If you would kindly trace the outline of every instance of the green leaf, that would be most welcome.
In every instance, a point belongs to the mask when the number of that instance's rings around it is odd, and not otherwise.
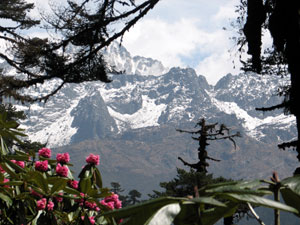
[[[151,219],[158,210],[163,207],[170,204],[175,203],[180,203],[183,201],[188,201],[188,199],[184,198],[162,197],[164,198],[159,198],[151,200],[121,209],[116,210],[107,212],[104,213],[103,216],[108,217],[112,217],[116,219],[116,220],[124,218],[124,219],[130,217],[130,218],[125,224],[127,225],[144,224]]]
[[[14,163],[10,161],[11,160],[5,157],[4,160],[8,165],[16,171],[19,172],[26,173],[26,170]]]
[[[27,176],[28,180],[33,182],[40,188],[45,192],[43,193],[48,193],[49,191],[48,181],[43,175],[43,174],[37,171],[31,171],[27,173]]]
[[[240,194],[242,195],[236,194],[224,194],[223,197],[227,196],[230,199],[232,199],[238,202],[248,202],[255,205],[263,206],[275,209],[277,209],[289,212],[296,213],[297,215],[298,211],[298,210],[294,208],[279,202],[275,201],[269,199],[254,195]]]
[[[0,163],[0,165],[4,171],[5,170],[12,178],[16,178],[17,180],[18,176],[17,173],[8,165],[5,163]]]
[[[64,191],[65,192],[69,194],[71,194],[75,195],[80,196],[80,192],[78,190],[71,188],[67,186],[65,186]]]
[[[281,189],[280,190],[281,194],[286,204],[295,208],[300,212],[300,177],[299,175],[295,175],[297,176],[287,178],[281,181],[281,184],[285,187]],[[300,216],[299,213],[298,216]]]
[[[200,222],[199,209],[199,205],[196,204],[192,202],[183,202],[180,206],[181,208],[180,213],[176,216],[174,221],[174,225],[193,225],[197,224],[197,221]]]
[[[10,205],[12,204],[12,201],[10,197],[6,195],[4,195],[4,194],[0,192],[0,199],[4,200],[6,202]]]
[[[84,178],[80,179],[79,185],[80,191],[84,193],[88,193],[92,186],[91,179],[92,178],[87,177],[89,178]]]
[[[89,164],[87,164],[82,170],[78,176],[80,178],[84,178],[90,176],[90,174],[89,173],[91,169],[91,165]]]
[[[100,172],[97,167],[96,169],[95,167],[94,172],[97,186],[100,188],[102,188],[102,184],[103,186],[102,181],[102,177]]]
[[[201,219],[202,225],[212,225],[214,224],[221,219],[221,218],[226,217],[233,215],[236,211],[238,207],[238,204],[236,203],[229,202],[228,204],[227,202],[227,207],[218,207],[207,210],[201,213]],[[179,225],[177,224],[175,223],[175,225]],[[183,223],[182,225],[184,225]]]
[[[67,184],[68,180],[63,178],[56,178],[56,180],[54,182],[50,192],[50,195],[52,195],[56,192],[61,190],[65,188]]]
[[[170,225],[172,224],[176,216],[180,213],[181,209],[180,204],[178,203],[171,203],[173,204],[169,204],[162,207],[144,224],[147,225],[155,225],[157,224]]]
[[[198,203],[211,205],[223,207],[225,207],[227,206],[223,203],[211,197],[201,197],[197,198],[190,199],[191,203],[192,202]]]
[[[8,181],[10,182],[6,182],[5,185],[14,186],[20,186],[25,182],[21,181]]]
[[[27,155],[19,155],[15,154],[17,155],[7,155],[6,158],[10,160],[25,161],[27,161],[29,156]]]

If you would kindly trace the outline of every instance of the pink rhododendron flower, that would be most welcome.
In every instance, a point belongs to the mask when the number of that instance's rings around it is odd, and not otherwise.
[[[51,149],[47,148],[43,148],[38,151],[38,155],[46,158],[50,158],[51,156]]]
[[[90,219],[89,220],[92,225],[95,224],[95,219],[94,218],[96,217],[92,216],[88,218]]]
[[[58,196],[55,196],[54,199],[58,202],[62,202],[63,200],[63,198]],[[63,193],[58,193],[58,195],[63,196]]]
[[[85,206],[90,209],[93,210],[95,210],[97,206],[98,205],[94,202],[91,202],[85,201]]]
[[[0,171],[1,173],[5,173],[5,169],[4,171],[3,169],[0,165]]]
[[[55,204],[51,201],[49,201],[47,205],[48,212],[49,211],[53,211],[54,205]]]
[[[114,209],[118,209],[122,207],[122,203],[119,199],[119,196],[116,194],[112,193],[112,195],[104,198],[104,200],[101,200],[100,203],[101,204],[112,210]]]
[[[96,217],[92,216],[88,218],[90,219],[89,220],[91,224],[95,224],[95,220],[93,219]],[[85,217],[83,216],[81,216],[81,218],[83,221]]]
[[[66,177],[68,176],[68,171],[69,171],[67,166],[62,166],[62,165],[58,163],[56,167],[56,172],[59,176]]]
[[[75,180],[69,180],[68,183],[69,186],[75,189],[79,188],[78,187],[79,182]]]
[[[26,162],[22,161],[11,160],[11,162],[12,162],[23,168],[25,167],[25,163]]]
[[[42,198],[43,196],[44,195],[40,194],[32,189],[31,188],[30,193],[34,196],[35,196],[39,198]]]
[[[44,161],[36,161],[35,164],[35,169],[42,172],[46,172],[48,169],[48,161],[46,160]]]
[[[45,209],[47,200],[45,199],[47,198],[42,198],[42,199],[37,201],[37,208],[38,210],[42,210]]]
[[[58,153],[56,157],[56,158],[58,162],[59,163],[60,163],[64,164],[69,162],[70,160],[70,156],[68,152],[64,153]]]
[[[86,162],[90,164],[97,165],[99,165],[100,156],[99,155],[95,155],[91,153],[86,159]]]

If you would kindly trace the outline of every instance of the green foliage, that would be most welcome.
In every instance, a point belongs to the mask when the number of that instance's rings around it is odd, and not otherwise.
[[[196,186],[200,188],[206,185],[228,181],[228,180],[222,177],[214,178],[213,178],[212,174],[206,174],[203,172],[196,172],[196,171],[192,169],[188,172],[183,169],[177,168],[177,177],[172,180],[168,182],[161,182],[159,186],[165,190],[164,192],[154,191],[154,194],[150,195],[149,196],[153,198],[164,196],[183,197],[183,196],[194,195],[194,187]]]
[[[5,19],[7,23],[0,23],[0,39],[3,44],[9,46],[5,52],[0,54],[0,58],[6,62],[11,68],[15,69],[17,74],[21,72],[22,76],[10,76],[0,71],[0,97],[11,97],[22,102],[45,101],[51,96],[55,95],[66,83],[79,83],[87,81],[95,81],[110,82],[108,72],[118,73],[115,69],[107,65],[103,55],[103,50],[116,39],[120,38],[156,5],[159,0],[148,0],[140,1],[136,3],[131,0],[113,0],[103,1],[97,0],[92,2],[87,0],[79,2],[76,0],[69,0],[64,4],[51,7],[53,14],[40,16],[40,21],[34,20],[28,17],[28,12],[34,8],[34,4],[28,4],[23,0],[0,0],[0,19]],[[59,80],[59,85],[50,90],[47,94],[40,96],[26,95],[21,89],[27,88],[46,83],[54,79]],[[29,37],[22,32],[23,29],[34,29],[40,22],[44,25],[38,28],[43,32],[53,32],[49,35],[56,36],[55,41],[51,38]],[[70,55],[70,47],[73,53]]]
[[[144,202],[136,205],[124,208],[120,210],[105,213],[104,215],[113,218],[123,218],[124,220],[123,224],[159,224],[190,225],[194,224],[211,225],[216,223],[219,219],[233,215],[238,207],[242,204],[249,203],[254,206],[260,206],[277,209],[296,214],[298,217],[300,215],[299,211],[288,203],[284,204],[264,197],[272,194],[273,184],[269,185],[270,182],[255,180],[253,181],[238,181],[221,183],[208,185],[200,189],[199,192],[200,197],[196,198],[162,197]],[[293,191],[295,197],[299,199],[293,199],[293,204],[299,206],[300,200],[299,201],[300,194],[296,193],[300,185],[299,176],[287,178],[281,182],[281,190],[288,190]]]
[[[100,172],[96,166],[99,162],[86,160],[87,164],[83,169],[80,175],[79,185],[78,185],[69,169],[70,164],[69,159],[65,161],[53,160],[42,154],[35,156],[35,152],[30,154],[21,150],[17,150],[13,152],[9,151],[5,143],[6,138],[12,138],[21,142],[17,136],[23,135],[17,128],[16,124],[6,120],[6,115],[1,114],[0,141],[1,142],[0,155],[0,224],[33,224],[31,225],[54,224],[117,224],[113,218],[107,218],[102,214],[111,210],[115,207],[119,208],[122,205],[114,205],[118,201],[118,196],[113,194],[106,188],[102,188],[102,180]],[[47,161],[46,167],[37,167],[38,163]],[[64,171],[59,171],[59,163],[64,169]],[[51,149],[43,149],[49,153],[51,153]]]

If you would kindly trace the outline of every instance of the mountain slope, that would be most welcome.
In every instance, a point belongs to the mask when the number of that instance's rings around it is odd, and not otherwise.
[[[28,119],[22,122],[23,127],[27,129],[30,139],[47,143],[49,147],[56,147],[58,151],[68,151],[74,155],[75,165],[81,165],[80,160],[89,152],[100,153],[103,160],[103,173],[107,180],[121,181],[128,187],[135,184],[148,191],[161,181],[173,177],[177,167],[182,166],[176,157],[180,156],[191,162],[196,162],[196,145],[187,135],[179,135],[175,128],[192,129],[200,117],[212,122],[224,123],[234,131],[240,131],[244,137],[237,141],[238,148],[234,149],[231,143],[223,142],[211,144],[209,154],[213,157],[221,159],[221,163],[211,163],[210,171],[217,175],[237,178],[268,177],[273,170],[278,170],[282,176],[291,175],[296,165],[295,157],[292,152],[279,152],[276,145],[280,142],[294,138],[296,132],[295,117],[283,115],[279,110],[264,114],[255,110],[256,107],[269,106],[276,104],[283,100],[274,94],[278,87],[289,82],[276,77],[265,77],[252,73],[245,73],[234,76],[230,74],[226,75],[214,86],[208,84],[204,76],[198,75],[192,68],[172,68],[168,71],[155,60],[138,57],[133,57],[123,48],[118,49],[114,44],[106,53],[116,66],[128,73],[121,75],[111,75],[113,82],[106,84],[95,82],[67,85],[44,105],[38,103],[31,105],[29,109],[23,106],[18,108],[27,110]],[[31,93],[42,94],[51,86],[45,87],[39,86]],[[57,85],[57,81],[53,81],[52,85]],[[128,177],[134,176],[134,181]]]

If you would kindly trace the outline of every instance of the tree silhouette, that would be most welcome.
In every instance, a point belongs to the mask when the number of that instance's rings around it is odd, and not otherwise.
[[[177,131],[191,134],[196,136],[192,136],[193,139],[199,142],[198,154],[198,158],[199,160],[197,163],[193,164],[187,162],[180,157],[178,157],[179,160],[183,162],[183,164],[190,167],[194,169],[198,172],[202,172],[207,173],[207,168],[209,165],[206,160],[210,160],[214,161],[219,162],[220,160],[213,158],[209,156],[206,147],[210,144],[207,142],[213,141],[229,139],[234,145],[236,148],[236,144],[233,138],[235,137],[239,137],[241,136],[239,132],[230,135],[230,131],[224,124],[218,125],[218,123],[211,124],[207,124],[205,120],[206,119],[201,119],[196,125],[195,127],[200,127],[200,129],[194,131],[177,129]]]
[[[242,0],[238,10],[240,14],[237,19],[237,23],[240,29],[239,31],[240,37],[237,44],[240,46],[240,50],[243,51],[243,45],[248,44],[248,52],[252,57],[247,62],[243,62],[245,71],[250,70],[258,73],[285,76],[290,74],[290,84],[280,89],[278,94],[285,97],[282,103],[274,106],[257,108],[259,110],[266,111],[283,108],[286,113],[290,113],[296,117],[296,124],[298,132],[297,139],[287,142],[279,144],[279,148],[283,149],[291,147],[295,148],[298,153],[297,159],[300,160],[300,144],[298,140],[300,139],[300,108],[297,106],[300,101],[299,96],[300,76],[300,65],[299,61],[300,55],[300,23],[299,25],[300,16],[299,12],[300,8],[300,1],[268,0]],[[262,49],[262,35],[266,29],[270,32],[273,40],[273,46],[266,49]]]
[[[66,7],[62,6],[52,7],[53,15],[49,16],[45,15],[39,20],[35,20],[28,17],[28,11],[33,9],[34,5],[26,3],[24,0],[1,0],[0,5],[0,18],[9,22],[0,25],[0,41],[7,46],[6,53],[0,52],[0,59],[2,59],[15,70],[15,76],[7,75],[4,71],[0,72],[0,97],[12,97],[23,102],[41,101],[45,101],[56,93],[67,83],[80,83],[86,81],[95,81],[110,82],[108,75],[109,72],[118,72],[113,68],[109,67],[106,63],[101,52],[106,47],[113,41],[124,36],[123,35],[155,6],[159,0],[149,0],[139,1],[137,5],[134,0],[97,0],[91,5],[89,0],[85,0],[80,3],[74,0],[69,0]],[[58,85],[54,87],[45,95],[36,97],[26,93],[21,90],[40,84],[47,83],[54,79],[59,79]],[[44,31],[48,31],[52,37],[42,39],[38,37],[28,37],[24,35],[24,31],[32,28],[36,28],[39,23],[43,24],[38,28]]]
[[[194,131],[190,130],[185,130],[177,129],[177,131],[191,134],[197,136],[192,136],[192,139],[196,140],[199,144],[198,153],[198,157],[199,161],[197,163],[193,164],[187,162],[180,157],[177,158],[184,163],[183,164],[191,168],[195,169],[198,173],[202,174],[202,177],[197,177],[198,179],[203,180],[207,180],[207,168],[209,165],[206,160],[210,160],[220,162],[220,160],[213,158],[209,156],[207,151],[207,147],[210,141],[224,140],[229,139],[234,145],[236,148],[236,144],[233,138],[241,136],[239,132],[233,133],[235,134],[230,134],[230,129],[223,124],[213,123],[215,124],[207,124],[204,118],[201,118],[194,128],[199,127],[201,128]],[[224,225],[233,225],[234,216],[224,217]],[[196,197],[197,195],[197,190],[199,186],[194,186]],[[212,178],[208,179],[211,183],[215,182]]]

